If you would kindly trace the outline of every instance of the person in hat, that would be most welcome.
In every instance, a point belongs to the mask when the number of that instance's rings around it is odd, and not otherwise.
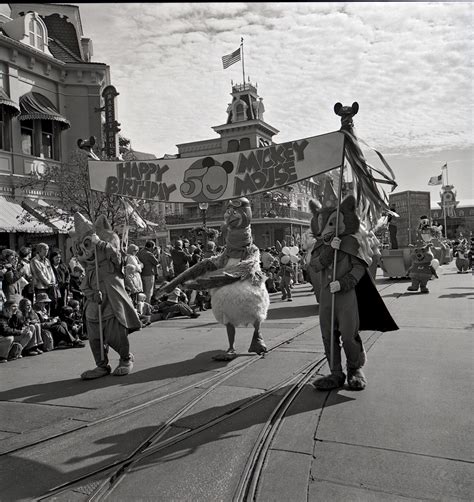
[[[69,331],[66,323],[61,320],[59,316],[51,316],[49,311],[51,300],[46,293],[38,293],[36,296],[36,301],[33,307],[41,323],[41,330],[51,334],[53,340],[54,348],[81,348],[85,347],[85,343],[75,336]]]
[[[85,270],[85,276],[81,286],[85,298],[83,310],[86,330],[96,367],[81,374],[81,378],[87,380],[108,376],[111,372],[108,355],[109,347],[116,351],[120,356],[119,364],[112,373],[116,376],[124,376],[132,371],[134,357],[130,350],[129,334],[140,329],[142,324],[129,296],[126,291],[123,276],[120,240],[105,217],[100,215],[94,225],[80,213],[75,213],[74,249],[75,253]]]
[[[28,280],[26,279],[23,271],[18,269],[18,256],[16,252],[10,249],[4,249],[2,252],[3,264],[6,270],[3,276],[2,287],[4,293],[7,300],[14,301],[17,305],[22,298],[22,289],[28,284]]]
[[[20,329],[11,326],[11,319],[18,309],[18,305],[13,301],[6,301],[3,306],[2,311],[0,314],[0,362],[4,362],[20,358],[22,352],[28,345],[32,338],[32,334],[27,326]]]

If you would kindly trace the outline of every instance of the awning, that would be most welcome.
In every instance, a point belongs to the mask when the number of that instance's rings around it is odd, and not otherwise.
[[[66,118],[61,115],[50,100],[41,94],[34,92],[30,92],[20,97],[20,107],[21,113],[18,118],[20,121],[25,120],[51,120],[60,123],[61,127],[66,128],[70,128],[70,123]]]
[[[16,115],[20,114],[20,110],[18,106],[14,101],[10,99],[4,90],[0,88],[0,105],[1,105],[7,108],[8,112],[12,115],[16,116]]]
[[[66,212],[60,209],[55,208],[42,199],[33,199],[27,198],[21,203],[22,207],[43,223],[51,226],[61,234],[67,234],[74,229],[74,219]]]
[[[34,233],[53,234],[57,232],[50,226],[44,224],[23,208],[19,202],[11,197],[5,196],[0,196],[0,232],[19,233]]]

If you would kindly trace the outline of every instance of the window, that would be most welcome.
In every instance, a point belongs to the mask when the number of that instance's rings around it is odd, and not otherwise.
[[[464,211],[463,210],[459,210],[459,212],[458,213],[460,217],[463,217],[464,215]]]
[[[236,113],[235,121],[241,121],[245,120],[244,108],[243,104],[238,104],[235,108],[235,115]]]
[[[60,160],[59,147],[59,126],[56,122],[49,120],[23,120],[21,123],[21,138],[22,154],[29,155],[49,159]]]
[[[2,105],[0,105],[0,150],[6,150],[10,151],[11,149],[10,130],[11,116],[7,113]]]
[[[22,121],[21,128],[21,137],[22,153],[28,155],[33,155],[33,120]]]
[[[31,16],[29,24],[29,37],[30,45],[44,52],[44,28],[38,20]]]

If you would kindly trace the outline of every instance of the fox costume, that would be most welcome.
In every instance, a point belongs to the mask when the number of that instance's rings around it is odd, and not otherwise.
[[[85,276],[81,284],[81,289],[84,295],[84,319],[91,349],[97,368],[83,372],[81,378],[85,380],[103,377],[111,373],[108,357],[108,347],[113,348],[120,356],[119,363],[112,375],[121,376],[129,374],[133,367],[133,356],[130,352],[130,346],[128,338],[129,333],[141,329],[141,323],[138,315],[125,289],[120,250],[120,242],[118,236],[112,229],[106,218],[101,214],[94,225],[78,212],[74,214],[75,232],[73,233],[75,254],[85,270]],[[104,347],[104,359],[101,355],[101,343],[99,325],[99,308],[102,320],[102,328]],[[97,287],[97,280],[95,258],[97,252],[99,289]]]

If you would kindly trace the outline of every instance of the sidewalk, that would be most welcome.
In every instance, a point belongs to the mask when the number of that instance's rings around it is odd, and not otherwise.
[[[312,444],[309,436],[305,442],[291,434],[305,421],[305,417],[291,417],[283,428],[279,442],[273,448],[261,486],[259,501],[274,500],[347,501],[416,500],[474,500],[474,438],[472,388],[474,369],[473,331],[474,325],[474,282],[471,274],[457,274],[454,263],[441,268],[440,279],[429,282],[430,293],[426,295],[405,293],[408,282],[398,283],[400,293],[390,293],[388,297],[399,296],[389,309],[401,328],[396,332],[382,334],[369,350],[366,371],[369,383],[365,391],[356,393],[345,390],[331,393],[327,402],[320,395],[322,412],[307,414],[306,421],[317,420],[313,452],[308,452],[306,444]],[[310,483],[299,488],[297,483],[306,475]]]
[[[471,274],[457,275],[453,264],[442,267],[440,279],[429,282],[430,295],[405,293],[409,282],[378,279],[378,286],[401,330],[371,337],[366,368],[368,387],[362,392],[319,393],[307,385],[290,408],[269,453],[256,500],[291,502],[319,501],[472,500],[474,471],[472,442],[473,310],[474,289]],[[198,387],[203,380],[227,367],[210,361],[213,353],[226,347],[225,331],[207,311],[197,319],[161,321],[132,336],[132,346],[137,358],[133,374],[123,378],[109,377],[86,383],[78,379],[80,372],[92,365],[89,348],[59,351],[3,365],[0,385],[1,451],[5,453],[56,433],[77,429],[75,433],[0,457],[0,468],[12,480],[25,474],[30,481],[4,491],[2,500],[30,500],[48,489],[122,454],[171,414],[171,407],[160,404],[118,424],[106,421],[98,428],[87,429],[88,423],[189,385]],[[251,410],[229,423],[196,437],[195,448],[182,445],[149,459],[122,482],[109,500],[172,500],[210,501],[229,501],[241,473],[238,467],[246,460],[273,400],[259,410]],[[294,288],[294,302],[286,303],[273,294],[271,308],[263,332],[269,347],[291,334],[313,328],[294,344],[281,346],[242,375],[236,375],[180,421],[181,427],[191,428],[208,420],[209,415],[221,414],[280,380],[284,371],[291,373],[307,361],[320,357],[321,345],[316,304],[307,284]],[[237,349],[246,352],[252,329],[237,330]],[[196,389],[175,400],[173,406],[182,406]]]

